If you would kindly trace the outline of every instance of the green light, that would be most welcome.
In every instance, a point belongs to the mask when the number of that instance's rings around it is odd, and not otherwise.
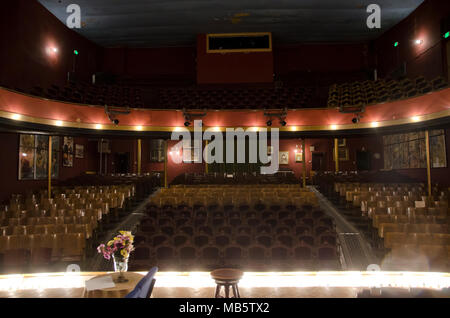
[[[398,47],[399,43],[400,42],[395,42],[394,45],[394,47]]]
[[[74,54],[77,55],[80,53],[76,50],[74,50]]]
[[[446,39],[450,37],[450,31],[449,31],[445,33],[444,38],[446,38]]]

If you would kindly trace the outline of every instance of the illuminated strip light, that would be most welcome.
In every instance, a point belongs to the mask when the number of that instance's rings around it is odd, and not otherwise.
[[[299,288],[316,287],[378,288],[386,287],[409,288],[422,288],[435,289],[450,288],[450,273],[426,272],[381,272],[375,271],[369,272],[348,271],[344,272],[246,272],[239,283],[240,288],[272,288],[295,287]],[[95,276],[75,273],[46,273],[31,275],[6,275],[0,277],[0,291],[35,290],[42,290],[54,288],[84,288],[86,280],[90,279]],[[210,288],[216,286],[209,272],[157,272],[158,287]],[[145,276],[147,272],[137,272]]]
[[[12,114],[11,117],[13,120],[20,120],[22,116],[19,114]]]

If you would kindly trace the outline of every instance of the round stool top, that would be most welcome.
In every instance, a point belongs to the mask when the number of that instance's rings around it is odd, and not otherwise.
[[[243,272],[237,269],[227,268],[222,268],[224,269],[219,269],[215,270],[210,273],[212,278],[215,280],[232,281],[238,280],[242,278],[243,274]]]

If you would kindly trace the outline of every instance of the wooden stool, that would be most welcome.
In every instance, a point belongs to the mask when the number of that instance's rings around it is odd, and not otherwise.
[[[217,285],[216,287],[215,298],[224,298],[220,296],[221,287],[224,287],[225,293],[225,298],[230,298],[230,286],[233,292],[234,298],[240,298],[238,286],[239,280],[243,277],[243,272],[236,269],[226,268],[223,269],[218,269],[211,272],[211,276],[215,281]]]

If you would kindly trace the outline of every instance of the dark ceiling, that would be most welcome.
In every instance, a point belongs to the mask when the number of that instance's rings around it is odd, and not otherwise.
[[[258,32],[273,32],[274,43],[339,42],[356,42],[367,41],[375,38],[392,27],[406,17],[424,1],[421,0],[251,0],[84,0],[39,0],[48,10],[65,23],[67,18],[66,7],[73,2],[80,5],[82,13],[82,28],[76,31],[96,43],[108,47],[117,46],[154,47],[195,45],[196,34],[203,33]],[[381,29],[369,29],[366,25],[368,14],[365,9],[371,2],[381,5]]]

